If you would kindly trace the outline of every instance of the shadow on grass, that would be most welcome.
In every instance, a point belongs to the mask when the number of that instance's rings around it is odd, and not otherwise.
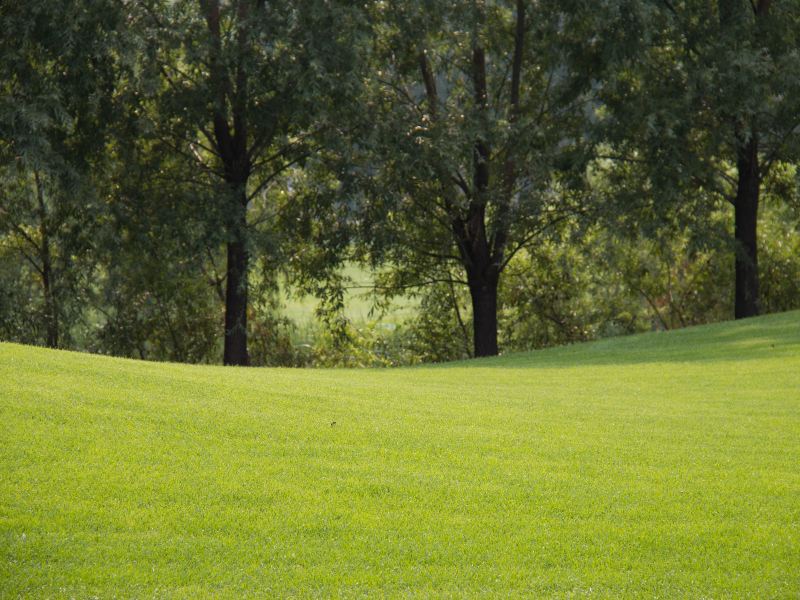
[[[610,338],[589,342],[504,356],[426,366],[438,368],[569,368],[579,366],[660,363],[691,363],[757,360],[771,358],[800,358],[800,310],[741,320],[719,323],[663,332],[657,332]]]

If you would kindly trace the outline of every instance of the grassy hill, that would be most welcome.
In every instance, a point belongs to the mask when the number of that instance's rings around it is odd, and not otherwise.
[[[0,597],[56,597],[429,596],[636,597],[796,597],[800,588],[800,312],[739,322],[610,340],[489,360],[396,370],[233,369],[146,363],[0,343]]]

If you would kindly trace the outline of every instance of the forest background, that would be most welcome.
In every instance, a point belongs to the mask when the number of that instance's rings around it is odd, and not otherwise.
[[[152,360],[239,365],[346,366],[396,365],[484,356],[649,330],[670,329],[800,307],[800,3],[795,0],[412,1],[352,3],[341,0],[72,0],[57,2],[0,3],[0,305],[0,339]]]

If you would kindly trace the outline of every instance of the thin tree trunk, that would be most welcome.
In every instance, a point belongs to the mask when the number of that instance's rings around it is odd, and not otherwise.
[[[240,200],[236,207],[235,221],[232,226],[231,237],[227,245],[227,268],[225,310],[225,333],[223,361],[225,365],[245,366],[249,365],[249,357],[247,345],[247,320],[249,259],[246,236],[246,202]]]
[[[471,357],[469,345],[469,337],[466,325],[462,318],[457,296],[455,290],[453,282],[450,280],[449,285],[450,296],[458,324],[462,335],[462,339],[466,356]]]
[[[473,323],[474,357],[494,356],[498,355],[497,326],[497,302],[498,278],[492,275],[471,281],[469,286],[473,311]]]
[[[757,257],[757,224],[760,189],[760,179],[758,155],[758,141],[754,134],[747,143],[740,148],[737,163],[738,179],[735,206],[735,239],[736,245],[735,268],[735,318],[739,319],[758,315],[760,311],[758,262]]]
[[[42,239],[42,261],[43,265],[42,276],[42,281],[45,304],[46,336],[46,343],[49,348],[57,348],[59,344],[59,327],[57,309],[53,289],[53,279],[52,266],[50,254],[49,241],[46,237]]]

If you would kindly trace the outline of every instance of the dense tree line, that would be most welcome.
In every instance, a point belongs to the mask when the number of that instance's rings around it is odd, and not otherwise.
[[[343,0],[67,0],[0,3],[0,301],[0,339],[154,359],[231,364],[393,364],[477,356],[657,328],[668,328],[800,307],[800,0],[478,0],[351,3]],[[402,296],[414,309],[394,328],[348,321],[344,308],[354,264],[369,272],[376,315]],[[318,299],[317,321],[303,333],[280,310],[286,294],[311,294]]]

